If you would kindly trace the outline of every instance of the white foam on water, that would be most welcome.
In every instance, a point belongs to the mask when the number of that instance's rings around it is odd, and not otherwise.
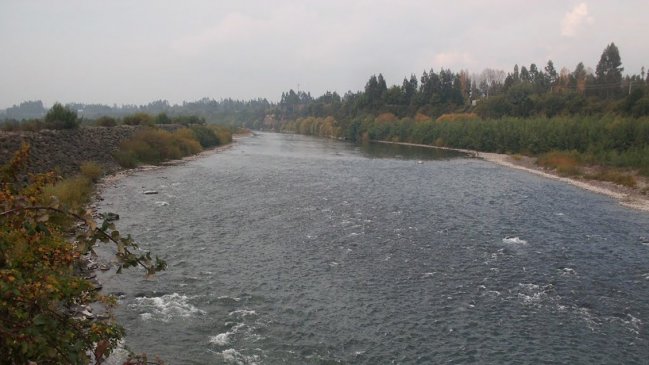
[[[504,243],[507,244],[513,244],[524,245],[528,243],[527,241],[520,238],[516,236],[517,237],[512,237],[508,236],[502,239],[503,244]]]
[[[241,323],[232,327],[231,330],[223,333],[218,334],[209,338],[209,343],[219,346],[223,346],[227,345],[230,341],[231,336],[237,333],[239,329],[243,327],[245,325]]]
[[[259,356],[255,355],[247,356],[243,355],[236,350],[231,348],[232,349],[227,349],[221,352],[220,355],[226,363],[232,364],[243,365],[254,365],[258,364]]]
[[[627,323],[631,325],[633,328],[635,333],[638,334],[639,334],[640,330],[640,328],[643,323],[640,319],[635,317],[630,314],[627,314],[627,316],[629,319],[629,321]]]
[[[431,277],[436,273],[434,272],[426,272],[428,273],[423,273],[422,276],[422,278],[426,278]]]
[[[585,308],[581,307],[583,308],[578,308],[576,311],[579,316],[585,321],[587,326],[590,330],[594,332],[599,325],[595,317],[590,311],[588,308]]]
[[[150,317],[146,315],[141,317],[146,320],[152,319],[167,322],[174,318],[185,318],[197,315],[205,314],[206,313],[188,302],[190,298],[184,295],[176,293],[171,293],[173,294],[164,295],[160,297],[141,297],[135,298],[135,303],[129,305],[130,308],[143,311],[143,314],[148,313]]]
[[[559,270],[560,275],[565,276],[572,276],[577,275],[577,273],[574,269],[566,267],[567,268],[564,268]]]
[[[519,283],[517,289],[517,297],[521,300],[523,304],[530,305],[538,305],[547,300],[550,299],[546,290],[552,285],[548,285],[541,287],[539,285],[530,283]]]
[[[240,309],[241,310],[236,310],[229,313],[228,315],[231,316],[238,316],[242,317],[251,316],[257,315],[256,311],[252,310]]]
[[[214,344],[218,346],[224,346],[228,344],[229,342],[229,338],[232,333],[228,332],[224,332],[226,333],[222,333],[215,336],[211,336],[209,339],[209,343]]]
[[[140,318],[145,321],[152,319],[152,314],[147,312],[145,312],[140,314]]]
[[[232,300],[236,302],[240,301],[240,298],[236,297],[223,296],[219,296],[218,298],[217,296],[217,300]]]
[[[164,201],[155,201],[154,203],[155,205],[160,207],[164,206],[168,206],[169,204],[168,202]]]

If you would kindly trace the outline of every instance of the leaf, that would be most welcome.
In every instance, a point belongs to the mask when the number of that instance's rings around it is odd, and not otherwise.
[[[100,364],[102,361],[102,359],[106,353],[106,351],[109,347],[110,346],[110,342],[106,340],[102,340],[97,343],[94,352],[95,359],[97,364]]]

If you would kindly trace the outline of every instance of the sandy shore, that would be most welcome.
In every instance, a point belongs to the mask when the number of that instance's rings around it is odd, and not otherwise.
[[[504,166],[528,172],[536,175],[570,184],[589,191],[605,195],[617,199],[621,205],[646,212],[649,212],[649,198],[641,193],[639,189],[635,189],[622,186],[609,182],[576,178],[563,177],[550,170],[546,170],[535,164],[535,159],[531,157],[514,158],[510,155],[494,153],[480,152],[471,150],[459,149],[401,142],[375,141],[381,143],[405,145],[448,150],[463,152],[481,159]]]

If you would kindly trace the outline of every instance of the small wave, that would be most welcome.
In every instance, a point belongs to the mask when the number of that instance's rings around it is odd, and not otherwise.
[[[256,355],[246,356],[234,349],[226,349],[220,353],[223,359],[227,363],[240,365],[244,365],[251,364],[249,365],[257,364],[259,360],[259,356]]]
[[[517,294],[517,297],[521,300],[523,304],[530,305],[539,305],[544,302],[548,300],[553,300],[550,296],[553,287],[551,283],[543,286],[542,287],[536,284],[528,283],[519,283],[516,290]]]
[[[154,203],[155,205],[160,207],[164,206],[168,206],[169,204],[168,202],[164,201],[155,201]]]
[[[574,269],[567,267],[559,270],[559,274],[563,276],[572,276],[577,275],[577,273]]]
[[[236,310],[229,313],[228,315],[231,316],[238,316],[240,317],[253,316],[257,315],[256,311],[252,310],[240,309],[241,310]]]
[[[434,272],[426,272],[428,273],[423,273],[422,276],[422,278],[426,278],[431,277],[436,273]]]
[[[520,238],[516,236],[517,237],[512,237],[508,236],[502,239],[502,241],[503,243],[508,244],[515,244],[524,245],[528,243],[527,241]]]
[[[216,298],[218,299],[216,300],[225,301],[230,301],[239,302],[241,299],[237,297],[224,296],[220,296]]]
[[[240,323],[232,327],[233,328],[229,331],[212,336],[209,339],[209,343],[219,346],[223,346],[227,345],[230,341],[231,336],[237,333],[240,328],[244,325]]]
[[[173,318],[182,317],[184,318],[196,315],[204,314],[206,313],[189,303],[189,297],[176,293],[160,296],[158,297],[141,297],[135,298],[135,303],[128,305],[132,308],[142,310],[140,317],[145,320],[153,319],[167,322]]]
[[[226,332],[211,337],[209,338],[209,342],[218,346],[224,346],[228,344],[229,342],[229,338],[232,333],[228,332]]]

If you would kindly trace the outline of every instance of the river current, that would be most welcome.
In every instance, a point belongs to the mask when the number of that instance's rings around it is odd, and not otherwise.
[[[262,134],[240,140],[231,149],[180,165],[132,174],[103,190],[100,211],[119,213],[118,229],[132,234],[142,247],[164,257],[170,266],[153,280],[145,280],[143,273],[128,269],[118,276],[111,271],[100,275],[106,292],[120,295],[115,317],[127,329],[126,346],[160,356],[167,364],[376,364],[497,363],[642,364],[649,360],[649,215],[622,207],[612,199],[562,183],[454,153],[411,147],[379,145],[360,147],[342,142],[295,135]],[[144,195],[145,190],[156,190],[158,194]]]

